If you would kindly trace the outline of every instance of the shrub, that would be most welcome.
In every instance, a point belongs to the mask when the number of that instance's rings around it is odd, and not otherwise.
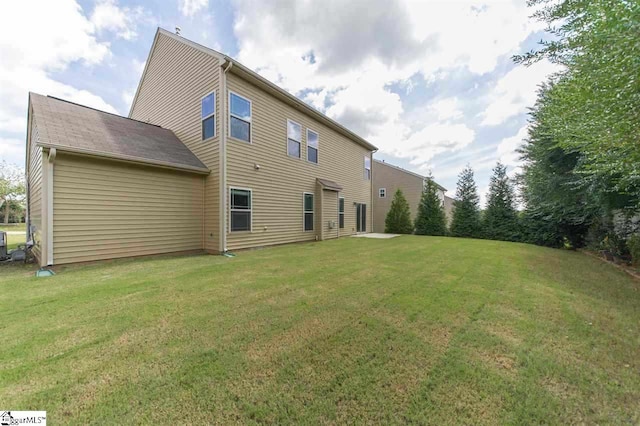
[[[634,266],[640,266],[640,235],[636,234],[630,237],[627,241],[627,246],[632,258],[632,262]]]

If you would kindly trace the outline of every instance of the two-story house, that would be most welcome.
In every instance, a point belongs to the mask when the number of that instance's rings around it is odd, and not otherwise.
[[[29,227],[41,265],[46,265],[162,253],[204,250],[213,253],[262,246],[333,238],[372,230],[372,153],[377,149],[370,143],[231,58],[160,28],[157,32],[128,118],[117,116],[53,98],[30,93],[27,144],[28,205]]]
[[[388,163],[384,161],[374,160],[373,165],[373,187],[374,191],[373,198],[373,232],[382,233],[385,231],[385,220],[390,208],[395,192],[400,189],[409,203],[412,220],[415,220],[417,213],[423,190],[427,177],[418,174]],[[438,195],[444,206],[446,189],[440,185],[436,183],[438,190]]]

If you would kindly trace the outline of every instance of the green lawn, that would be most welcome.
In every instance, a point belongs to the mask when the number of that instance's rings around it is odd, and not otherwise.
[[[11,250],[15,248],[20,244],[24,244],[26,239],[26,224],[19,224],[17,225],[12,225],[8,226],[0,225],[0,231],[8,231],[13,233],[7,235],[8,243],[8,249]],[[15,232],[20,232],[20,235],[12,234]]]
[[[22,224],[14,224],[6,225],[0,224],[0,231],[6,231],[25,232],[26,230],[26,226],[23,222]]]
[[[640,283],[613,267],[583,254],[518,244],[475,240],[407,236],[389,240],[353,238],[242,252],[236,257],[202,256],[124,261],[62,268],[54,278],[36,278],[25,266],[0,267],[0,400],[3,407],[18,410],[47,410],[50,423],[205,423],[365,423],[496,424],[640,423]]]

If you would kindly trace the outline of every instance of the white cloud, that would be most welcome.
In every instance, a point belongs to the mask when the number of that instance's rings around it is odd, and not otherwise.
[[[25,142],[18,139],[8,138],[0,138],[0,164],[4,161],[10,164],[22,163],[24,161],[25,151]]]
[[[100,0],[97,3],[91,15],[90,21],[98,32],[107,31],[114,32],[117,36],[126,40],[131,40],[137,37],[137,22],[144,19],[146,14],[143,8],[139,6],[134,8],[126,7],[119,7],[116,0]]]
[[[26,127],[26,110],[29,91],[56,96],[111,112],[117,111],[101,98],[85,90],[80,90],[69,85],[61,83],[51,77],[52,73],[63,70],[72,63],[79,62],[88,66],[98,64],[110,55],[109,44],[96,40],[94,26],[82,13],[80,6],[74,0],[63,0],[55,2],[43,0],[36,2],[7,2],[3,4],[3,30],[0,34],[0,56],[3,62],[0,70],[0,131],[4,134],[24,134]],[[3,142],[5,153],[8,145]]]
[[[187,17],[191,17],[201,10],[208,6],[208,0],[179,0],[178,2],[180,11],[183,15]]]
[[[526,125],[519,129],[516,135],[503,139],[497,147],[497,154],[500,161],[505,165],[509,167],[509,176],[513,176],[521,170],[522,161],[520,159],[520,154],[516,151],[521,147],[522,147],[528,135],[528,126]]]
[[[520,45],[531,33],[541,29],[540,24],[527,18],[531,12],[523,1],[493,0],[434,1],[392,0],[374,0],[346,9],[340,0],[235,0],[236,14],[234,29],[239,49],[237,56],[239,60],[265,77],[295,94],[304,93],[305,101],[348,127],[378,146],[383,153],[410,160],[411,164],[423,171],[428,169],[430,160],[439,153],[458,152],[469,146],[475,138],[474,130],[459,122],[464,118],[462,100],[457,97],[438,98],[407,111],[401,97],[388,87],[395,84],[407,93],[416,89],[410,79],[418,73],[426,83],[447,77],[452,69],[465,69],[477,75],[493,71],[500,58],[519,52]]]
[[[559,66],[551,63],[545,59],[528,67],[522,66],[517,66],[508,73],[497,83],[496,87],[489,96],[488,101],[489,105],[481,115],[483,119],[481,124],[487,126],[495,126],[503,123],[508,119],[526,112],[527,108],[533,106],[536,99],[538,86],[550,75],[560,70]]]
[[[465,66],[473,73],[481,74],[493,71],[499,58],[517,51],[521,43],[531,33],[543,29],[543,25],[528,18],[532,12],[524,1],[494,0],[471,0],[453,1],[431,0],[406,0],[414,37],[424,39],[434,35],[437,41],[438,49],[429,55],[429,61],[421,66],[427,75],[435,70]]]
[[[122,92],[122,99],[126,106],[130,108],[134,99],[136,90],[134,89],[129,89]]]

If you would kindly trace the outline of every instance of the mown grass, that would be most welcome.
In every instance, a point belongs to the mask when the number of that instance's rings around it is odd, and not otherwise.
[[[8,225],[0,224],[0,231],[6,231],[25,232],[26,230],[26,225],[23,223],[19,224],[10,224]]]
[[[0,399],[4,408],[47,410],[51,423],[173,423],[366,423],[495,424],[640,423],[640,285],[619,270],[582,254],[518,244],[475,240],[405,236],[390,240],[353,238],[242,252],[237,257],[201,256],[123,261],[62,268],[54,278],[33,278],[33,270],[22,267],[0,268],[0,327],[4,341],[0,347]]]
[[[8,226],[0,225],[0,231],[7,231],[11,233],[7,235],[8,245],[8,250],[16,249],[19,244],[24,244],[26,239],[26,224],[18,224],[16,225],[10,225]],[[21,234],[14,234],[18,232]]]

